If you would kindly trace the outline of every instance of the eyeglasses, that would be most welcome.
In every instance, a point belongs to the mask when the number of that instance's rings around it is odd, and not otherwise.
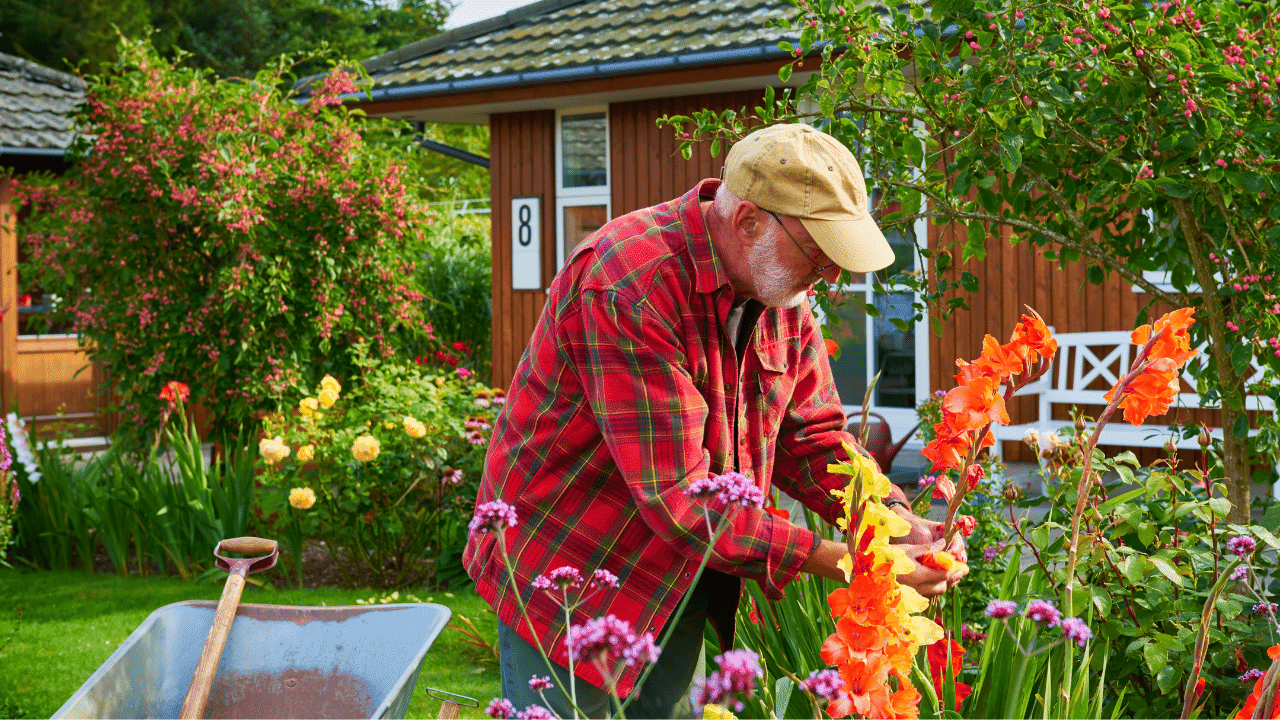
[[[798,243],[794,237],[782,222],[778,215],[772,211],[766,210],[778,223],[782,228],[788,237],[802,254],[806,257],[813,266],[815,275],[822,276],[830,269],[836,266],[835,261],[823,266],[820,266],[810,257],[808,252]]]

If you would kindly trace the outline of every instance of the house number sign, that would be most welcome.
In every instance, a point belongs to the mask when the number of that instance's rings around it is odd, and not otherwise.
[[[541,274],[541,216],[540,197],[512,198],[511,214],[512,224],[511,266],[512,290],[535,290],[542,289]]]

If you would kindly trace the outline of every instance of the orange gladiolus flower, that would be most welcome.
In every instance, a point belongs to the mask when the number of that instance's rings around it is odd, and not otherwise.
[[[1119,407],[1124,409],[1124,420],[1138,426],[1149,416],[1164,414],[1176,399],[1180,389],[1180,371],[1184,363],[1199,352],[1191,348],[1188,328],[1194,321],[1192,308],[1183,308],[1167,314],[1152,324],[1138,328],[1131,335],[1132,343],[1145,346],[1154,331],[1157,337],[1150,350],[1146,368],[1126,386]],[[1103,398],[1111,403],[1117,389],[1113,387]]]
[[[1056,353],[1057,343],[1052,337],[1048,328],[1040,317],[1032,311],[1032,315],[1023,315],[1013,333],[1010,344],[1012,350],[1028,362],[1034,362],[1041,357],[1047,360],[1051,359]]]
[[[833,340],[829,338],[824,338],[824,345],[829,356],[833,356],[839,351],[839,345]]]
[[[828,704],[828,713],[833,717],[843,717],[853,713],[872,718],[884,718],[889,716],[891,692],[887,684],[888,671],[883,657],[874,655],[864,660],[855,659],[841,666],[840,673],[846,684],[837,699]]]
[[[890,696],[890,713],[884,717],[893,719],[906,718],[917,718],[919,714],[918,706],[921,698],[920,694],[911,683],[906,681],[904,677],[899,675],[899,689]]]
[[[936,693],[941,702],[943,696],[943,682],[946,672],[948,647],[951,655],[951,673],[953,677],[958,676],[963,665],[963,656],[966,651],[961,645],[953,640],[944,640],[928,647],[926,651],[928,662]],[[972,689],[968,684],[955,682],[955,693],[956,707],[946,709],[958,710],[960,704],[972,693]]]

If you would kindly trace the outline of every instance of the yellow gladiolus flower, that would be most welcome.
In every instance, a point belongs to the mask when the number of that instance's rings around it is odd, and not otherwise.
[[[314,446],[309,444],[299,447],[297,454],[297,459],[301,462],[308,462],[314,458]]]
[[[362,462],[369,462],[377,458],[380,452],[380,442],[375,438],[369,435],[363,435],[356,438],[352,447],[352,453],[355,458]]]
[[[320,383],[322,390],[331,390],[336,395],[340,393],[342,388],[340,383],[330,375],[326,374]]]
[[[426,428],[424,424],[410,416],[406,416],[403,421],[405,431],[410,437],[417,438],[425,437],[426,432]]]
[[[328,388],[324,388],[318,395],[319,404],[326,409],[332,407],[339,397],[339,393],[335,390]]]
[[[706,720],[737,720],[737,716],[724,707],[716,704],[709,704],[703,707],[702,719]]]
[[[313,490],[309,488],[294,488],[290,490],[289,498],[289,502],[291,506],[297,509],[304,510],[311,508],[314,504],[316,500],[316,496]]]
[[[290,448],[282,442],[282,438],[278,436],[273,439],[267,438],[260,441],[259,446],[260,455],[262,456],[265,463],[269,465],[277,462],[290,455]]]
[[[300,401],[299,406],[300,412],[305,416],[312,416],[318,407],[318,402],[316,398],[307,397]]]
[[[389,430],[395,428],[395,423],[391,421],[387,421],[385,424],[385,428]]]

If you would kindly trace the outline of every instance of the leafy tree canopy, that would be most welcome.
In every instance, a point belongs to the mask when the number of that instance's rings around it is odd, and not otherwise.
[[[0,50],[64,71],[86,65],[92,73],[101,63],[115,61],[119,34],[137,39],[153,28],[152,43],[165,57],[174,57],[179,49],[190,54],[184,60],[189,66],[213,69],[220,76],[252,77],[254,73],[272,65],[272,59],[282,54],[309,56],[324,48],[350,58],[367,58],[439,32],[452,6],[449,0],[402,0],[393,7],[373,0],[0,0],[0,17],[5,19]],[[311,58],[294,70],[301,75],[326,70],[325,62]]]

